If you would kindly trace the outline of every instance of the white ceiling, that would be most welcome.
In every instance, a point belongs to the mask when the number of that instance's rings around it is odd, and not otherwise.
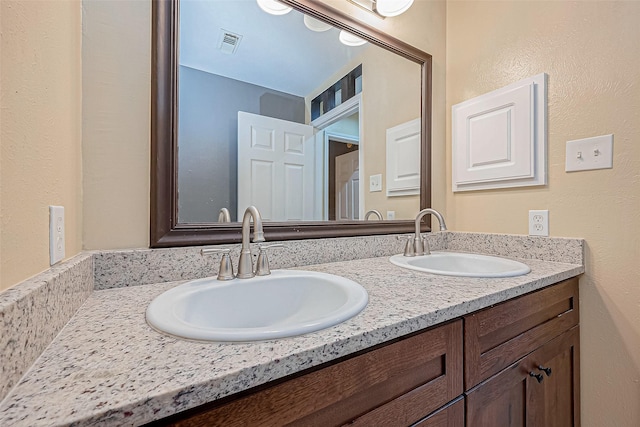
[[[180,0],[180,41],[179,64],[189,67],[299,96],[306,96],[353,58],[358,57],[369,44],[359,47],[348,47],[339,42],[337,29],[333,28],[328,31],[320,33],[307,29],[303,22],[303,15],[295,10],[285,15],[279,16],[270,15],[262,11],[254,0]],[[218,49],[221,29],[242,35],[236,54],[225,54]]]

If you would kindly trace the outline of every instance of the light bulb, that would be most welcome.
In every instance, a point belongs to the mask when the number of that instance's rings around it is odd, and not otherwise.
[[[265,12],[274,15],[283,15],[289,13],[292,9],[292,8],[276,0],[256,0],[259,7]]]
[[[363,39],[357,36],[343,30],[341,30],[339,36],[339,40],[344,44],[348,46],[358,46],[362,45],[366,43],[366,40]]]
[[[305,26],[309,29],[316,32],[323,32],[328,30],[332,28],[331,25],[319,20],[305,14],[303,19]]]
[[[405,12],[412,5],[414,0],[376,0],[376,11],[381,15],[386,17],[390,17],[397,16]]]

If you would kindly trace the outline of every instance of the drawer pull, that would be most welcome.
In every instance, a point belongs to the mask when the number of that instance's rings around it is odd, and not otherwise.
[[[538,382],[538,383],[542,383],[543,379],[544,381],[544,376],[541,374],[537,374],[533,372],[530,372],[529,375],[530,376],[535,378]]]
[[[551,368],[546,368],[539,364],[538,369],[542,371],[549,377],[551,376],[552,372]]]

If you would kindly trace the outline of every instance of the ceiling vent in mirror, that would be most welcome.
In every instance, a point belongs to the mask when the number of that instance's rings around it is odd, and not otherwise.
[[[239,44],[242,38],[242,35],[236,34],[226,30],[221,29],[219,38],[218,49],[227,54],[232,54],[236,52]]]

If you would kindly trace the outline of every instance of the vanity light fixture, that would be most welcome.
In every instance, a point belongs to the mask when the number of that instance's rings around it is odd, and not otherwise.
[[[274,15],[284,15],[290,12],[292,8],[276,0],[256,0],[258,5],[261,9],[267,13]]]
[[[347,0],[374,14],[381,18],[398,16],[408,10],[415,0]]]
[[[341,30],[339,35],[339,39],[342,44],[349,46],[360,46],[366,43],[367,43],[367,41],[363,39],[344,30]]]
[[[265,12],[274,15],[283,15],[288,13],[293,9],[277,0],[256,0],[259,7]],[[316,32],[323,32],[332,28],[332,26],[308,15],[304,15],[304,25],[310,30]],[[339,36],[339,41],[345,45],[354,47],[364,45],[367,41],[357,36],[343,30],[341,30]],[[405,2],[408,0],[392,0],[396,3],[401,2]],[[413,0],[408,1],[413,2]]]

